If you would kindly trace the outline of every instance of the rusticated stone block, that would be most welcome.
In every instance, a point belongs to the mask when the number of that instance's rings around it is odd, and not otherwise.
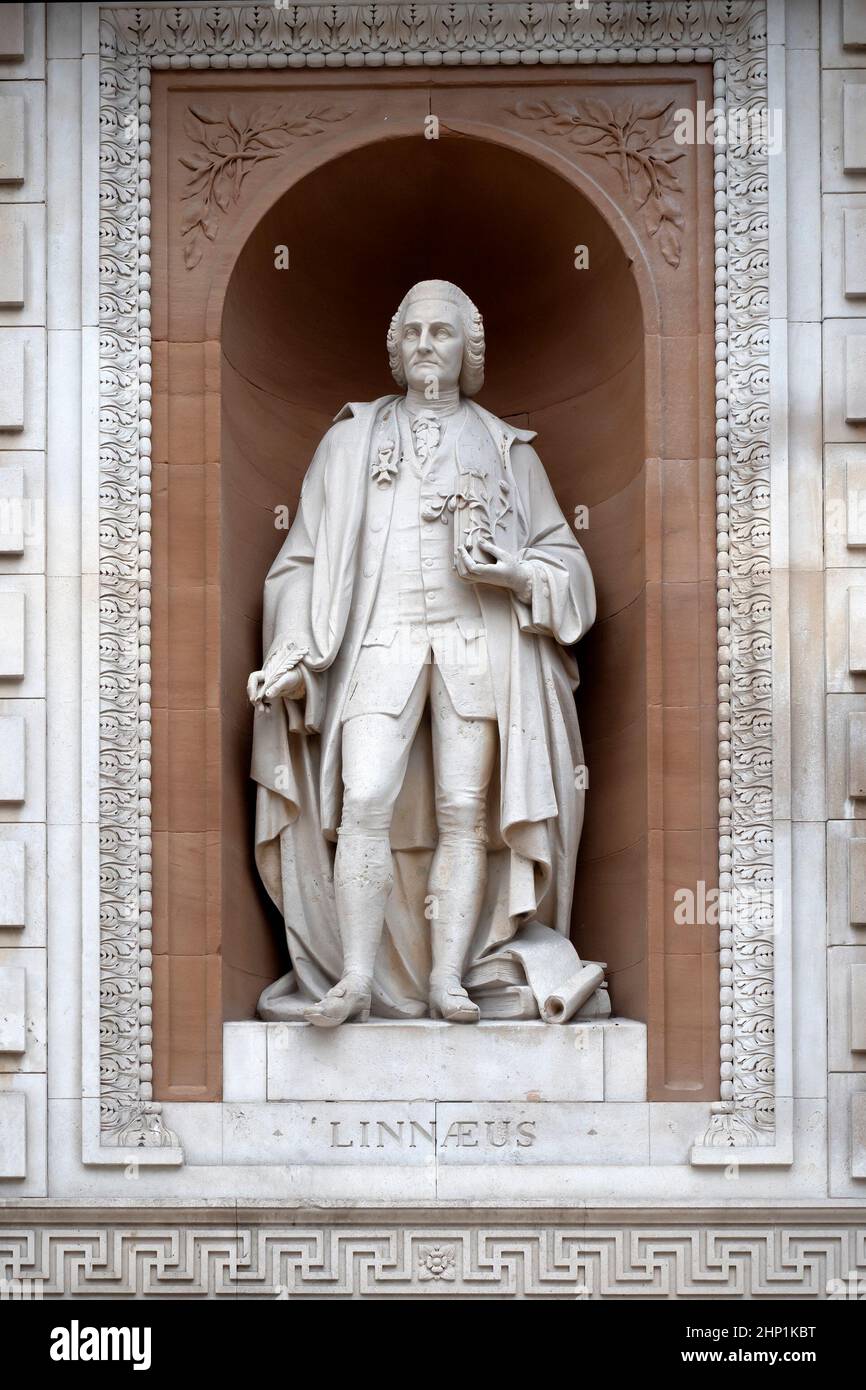
[[[848,795],[852,798],[866,797],[866,711],[851,711],[848,715],[847,727],[848,739]]]
[[[845,173],[861,173],[866,171],[866,85],[852,82],[844,82],[843,87],[843,165]]]
[[[850,333],[845,337],[845,418],[847,423],[860,423],[866,421],[866,334]]]
[[[7,308],[23,307],[25,300],[25,228],[16,208],[10,205],[0,208],[0,307]]]
[[[842,0],[842,41],[845,49],[856,49],[866,47],[866,6],[862,0]]]
[[[21,555],[24,550],[24,471],[20,466],[10,465],[0,468],[0,554],[9,555]]]
[[[26,791],[25,719],[18,715],[2,715],[0,719],[0,801],[11,802],[24,802]]]
[[[25,344],[13,329],[10,333],[0,336],[0,431],[21,431],[24,427],[24,364]]]
[[[850,840],[848,865],[849,875],[849,920],[851,924],[866,924],[866,837]]]
[[[18,591],[0,591],[0,678],[22,678],[25,670],[25,593]]]
[[[850,1043],[852,1052],[866,1052],[866,964],[855,964],[850,965]]]
[[[23,1053],[26,1046],[26,969],[21,966],[5,966],[0,966],[0,1052]]]
[[[25,175],[25,118],[23,97],[17,94],[4,94],[0,98],[0,183],[13,184],[23,183]]]
[[[23,60],[25,52],[24,21],[24,3],[5,3],[0,6],[0,61],[6,62]]]
[[[2,841],[0,845],[0,927],[24,927],[26,923],[26,848],[24,843],[12,841]]]
[[[0,1093],[0,1178],[26,1178],[26,1097],[22,1092],[4,1091]]]
[[[860,297],[866,295],[866,210],[861,209],[845,208],[843,212],[843,280],[845,296],[849,298]]]

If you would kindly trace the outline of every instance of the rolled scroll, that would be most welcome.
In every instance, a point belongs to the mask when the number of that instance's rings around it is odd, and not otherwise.
[[[535,997],[539,1013],[543,1021],[551,1023],[567,1023],[603,982],[606,967],[603,963],[582,961],[569,939],[537,921],[524,922],[517,934],[501,951],[502,956],[519,961],[525,973],[527,982]]]
[[[604,970],[601,965],[594,963],[585,963],[557,989],[546,997],[540,1007],[541,1016],[544,1021],[550,1023],[560,1023],[569,1020],[604,981]]]

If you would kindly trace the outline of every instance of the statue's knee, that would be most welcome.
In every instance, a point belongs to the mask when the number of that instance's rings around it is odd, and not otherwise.
[[[449,834],[487,842],[487,816],[486,797],[457,792],[441,796],[437,802],[437,819],[440,836]]]
[[[374,788],[353,788],[347,785],[344,789],[341,825],[340,830],[372,834],[386,832],[390,829],[393,807],[389,800]]]

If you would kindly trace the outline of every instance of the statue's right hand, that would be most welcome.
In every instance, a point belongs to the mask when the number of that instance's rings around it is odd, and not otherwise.
[[[265,676],[263,670],[258,670],[251,673],[248,679],[247,686],[247,693],[249,701],[254,705],[260,702],[263,697]]]
[[[263,670],[254,671],[250,676],[247,685],[247,692],[250,702],[254,704],[268,704],[271,700],[279,698],[302,699],[306,690],[302,666],[296,666],[289,670],[270,669],[267,663]]]

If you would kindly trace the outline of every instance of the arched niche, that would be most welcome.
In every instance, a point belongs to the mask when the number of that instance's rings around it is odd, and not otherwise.
[[[717,967],[713,929],[676,930],[672,904],[677,887],[716,880],[714,489],[711,455],[712,359],[706,332],[713,283],[698,280],[699,254],[710,224],[696,217],[675,276],[606,190],[550,149],[533,148],[523,131],[496,134],[456,118],[438,142],[403,133],[343,137],[317,160],[304,150],[301,174],[276,163],[273,186],[262,176],[219,236],[208,273],[185,274],[170,228],[153,256],[176,291],[154,359],[154,699],[155,1076],[157,1093],[169,1100],[219,1097],[220,1021],[251,1018],[260,988],[286,968],[281,927],[257,880],[252,854],[253,787],[248,778],[251,720],[244,683],[260,659],[261,587],[314,449],[341,404],[392,391],[384,345],[387,321],[409,284],[428,275],[452,279],[467,289],[485,315],[489,366],[481,402],[499,415],[537,430],[539,451],[566,516],[589,519],[580,536],[592,564],[599,596],[599,622],[577,652],[583,680],[578,699],[590,783],[573,910],[573,938],[584,957],[607,961],[615,1012],[649,1022],[651,1098],[712,1098],[717,1084]],[[580,246],[590,248],[587,269],[574,264]]]
[[[599,597],[598,628],[577,653],[584,676],[579,706],[591,787],[575,899],[573,934],[581,953],[608,962],[617,1013],[646,1017],[646,984],[630,965],[646,958],[646,664],[643,516],[645,441],[643,325],[639,293],[627,259],[611,228],[581,192],[532,158],[482,140],[441,140],[419,152],[417,137],[365,146],[325,164],[276,201],[246,241],[228,284],[221,332],[222,416],[222,545],[223,799],[231,824],[249,827],[244,780],[249,761],[250,716],[244,690],[247,673],[260,661],[259,615],[263,574],[284,537],[275,527],[275,506],[293,513],[305,469],[318,439],[344,401],[373,399],[393,389],[383,345],[389,317],[410,284],[421,278],[442,277],[460,283],[483,311],[488,342],[487,376],[480,402],[504,418],[538,431],[538,447],[566,517],[575,518],[591,560]],[[233,850],[224,878],[223,957],[232,1015],[248,1016],[272,964],[274,924]],[[603,875],[615,856],[624,871],[612,887]],[[589,267],[576,268],[580,246],[588,247]]]

